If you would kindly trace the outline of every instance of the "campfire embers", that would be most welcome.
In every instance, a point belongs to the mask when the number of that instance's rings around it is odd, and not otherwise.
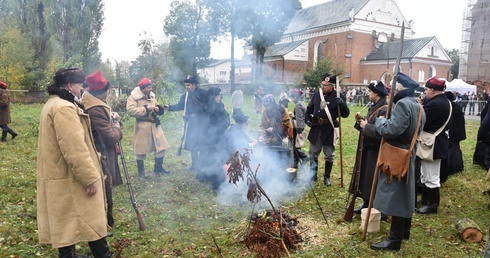
[[[244,239],[245,245],[260,258],[276,257],[280,257],[290,250],[297,249],[299,245],[303,240],[302,238],[295,228],[298,223],[298,217],[292,217],[285,213],[282,213],[274,215],[273,210],[264,210],[260,213],[256,213],[251,216],[250,228]]]

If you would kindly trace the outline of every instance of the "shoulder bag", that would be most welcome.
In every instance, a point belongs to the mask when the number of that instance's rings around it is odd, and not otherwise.
[[[429,132],[422,131],[417,140],[417,148],[416,155],[421,159],[427,161],[433,161],[433,157],[436,137],[439,135],[446,126],[450,120],[452,112],[452,106],[450,102],[450,110],[448,119],[446,121],[443,126],[439,128],[436,132],[432,133],[427,133]]]
[[[422,114],[422,108],[420,105],[418,121],[409,149],[406,149],[394,146],[384,141],[381,146],[379,151],[377,165],[383,172],[389,176],[388,184],[392,182],[393,177],[397,177],[400,183],[402,177],[406,175],[408,171],[412,155],[412,151],[415,144],[420,126]],[[406,179],[408,184],[408,176]]]

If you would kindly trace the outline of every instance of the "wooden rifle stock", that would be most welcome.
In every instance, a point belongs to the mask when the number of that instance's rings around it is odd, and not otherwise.
[[[127,167],[124,156],[122,147],[121,142],[118,142],[123,169],[127,182],[127,184],[130,196],[131,202],[137,216],[140,231],[145,231],[146,228],[142,217],[137,206],[136,199],[135,199],[131,184],[130,179],[128,172]]]
[[[348,193],[349,191],[349,196],[352,195],[352,199],[350,201],[345,213],[344,218],[345,221],[352,221],[354,209],[356,198],[360,196],[359,186],[360,187],[359,181],[360,179],[360,174],[362,155],[363,143],[362,145],[363,139],[363,134],[361,130],[359,133],[356,157],[353,173],[351,179],[349,186]]]

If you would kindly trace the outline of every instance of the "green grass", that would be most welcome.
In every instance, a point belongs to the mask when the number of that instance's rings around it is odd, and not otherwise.
[[[146,226],[146,231],[140,231],[125,185],[114,188],[115,218],[114,238],[107,238],[116,257],[220,257],[212,238],[214,238],[224,257],[254,257],[243,245],[242,239],[252,205],[232,206],[222,206],[217,203],[215,194],[209,186],[196,180],[194,174],[186,170],[190,163],[190,155],[186,150],[180,158],[175,153],[179,143],[181,126],[181,112],[168,113],[162,119],[165,133],[171,145],[163,164],[173,173],[167,176],[156,177],[150,172],[150,179],[138,180],[131,142],[134,119],[124,116],[124,132],[123,147],[136,198]],[[300,249],[291,253],[292,257],[480,257],[485,243],[467,243],[460,239],[454,225],[459,220],[466,217],[473,219],[481,228],[487,239],[489,197],[482,195],[482,191],[489,187],[485,179],[486,171],[472,164],[472,158],[479,121],[471,120],[466,122],[467,139],[461,143],[465,162],[465,171],[450,177],[441,189],[441,204],[438,214],[424,216],[414,213],[411,239],[403,243],[399,253],[374,251],[369,249],[369,244],[385,239],[389,230],[389,223],[382,222],[380,232],[369,233],[365,242],[361,242],[360,218],[356,215],[351,223],[342,221],[345,210],[348,187],[354,161],[358,132],[353,128],[354,114],[361,107],[351,107],[351,117],[342,120],[343,146],[343,188],[340,187],[340,157],[338,149],[332,179],[333,186],[328,188],[317,182],[314,189],[328,220],[326,225],[310,189],[300,197],[281,204],[281,208],[290,215],[299,217],[299,225],[304,241]],[[0,183],[2,194],[0,198],[0,257],[57,257],[57,250],[38,244],[36,218],[36,172],[37,126],[42,105],[30,105],[12,104],[12,128],[19,133],[19,138],[0,144]],[[245,97],[246,107],[244,111],[251,119],[249,135],[256,136],[260,116],[253,111],[253,98]],[[77,245],[79,255],[89,253],[89,248],[85,242]],[[154,165],[150,154],[145,165],[149,171]],[[224,96],[224,102],[230,112],[229,96]],[[319,171],[323,171],[323,162],[321,162]]]

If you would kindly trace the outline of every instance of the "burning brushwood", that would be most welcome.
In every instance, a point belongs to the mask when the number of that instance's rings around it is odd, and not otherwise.
[[[254,204],[260,202],[262,195],[266,198],[272,209],[268,211],[263,210],[261,214],[252,213],[250,220],[250,227],[244,238],[245,243],[248,249],[256,253],[258,257],[279,257],[285,253],[290,258],[289,250],[297,248],[299,243],[302,242],[302,238],[294,227],[299,223],[297,219],[292,217],[277,210],[261,185],[257,177],[257,173],[260,165],[253,171],[250,166],[250,150],[245,149],[241,152],[238,151],[231,155],[227,163],[229,167],[227,171],[229,182],[235,184],[246,177],[248,186],[247,197],[248,201]]]

